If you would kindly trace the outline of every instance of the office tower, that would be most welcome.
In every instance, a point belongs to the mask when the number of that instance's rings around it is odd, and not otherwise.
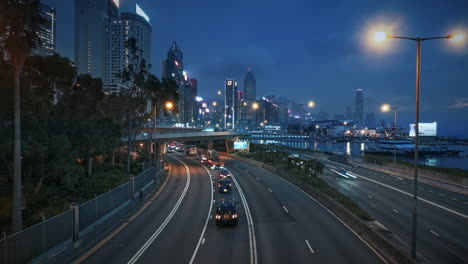
[[[166,60],[163,60],[162,65],[162,78],[174,80],[177,84],[177,91],[179,95],[178,110],[179,111],[178,115],[179,123],[185,123],[185,107],[186,97],[188,97],[187,92],[186,82],[185,78],[189,79],[184,71],[183,53],[175,41],[174,41],[168,51]]]
[[[251,70],[250,66],[244,80],[244,97],[247,102],[251,102],[255,101],[256,97],[256,80],[252,71]]]
[[[361,89],[357,89],[356,92],[356,97],[355,112],[356,116],[355,118],[357,122],[358,126],[362,127],[364,123],[364,109],[363,94],[363,90]]]
[[[119,0],[75,0],[75,64],[80,74],[90,74],[94,77],[104,78],[105,54],[105,41],[106,37],[105,30],[107,23],[118,17],[118,10]]]
[[[196,123],[198,114],[199,109],[197,106],[196,98],[198,97],[198,83],[197,79],[192,78],[191,80],[190,78],[190,84],[192,91],[192,105],[193,103],[192,111],[193,119]]]
[[[367,126],[369,129],[373,129],[376,128],[376,120],[373,112],[369,112],[368,114],[367,112],[367,119],[366,117],[367,121],[366,119]]]
[[[236,95],[238,90],[238,85],[237,81],[233,80],[225,80],[225,117],[224,128],[226,129],[235,128],[235,122],[237,119],[234,112],[235,108]]]
[[[135,44],[138,51],[136,55],[140,57],[145,63],[148,71],[151,59],[151,32],[152,28],[149,22],[149,18],[137,4],[134,13],[123,13],[117,18],[113,19],[107,23],[105,31],[105,47],[104,86],[109,93],[119,92],[122,87],[128,86],[124,84],[118,74],[123,72],[132,63],[131,52],[127,44],[127,40],[132,38],[136,40]]]
[[[37,33],[40,39],[40,43],[32,50],[32,55],[43,56],[48,56],[54,54],[56,49],[56,9],[44,4],[40,4],[40,16],[44,19],[44,23],[40,27]]]

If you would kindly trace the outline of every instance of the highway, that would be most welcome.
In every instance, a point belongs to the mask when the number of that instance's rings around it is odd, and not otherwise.
[[[414,202],[413,196],[414,181],[369,169],[332,161],[326,158],[318,158],[306,152],[294,152],[301,153],[304,158],[317,159],[326,165],[325,173],[321,177],[330,185],[336,188],[342,193],[350,197],[356,202],[375,219],[396,235],[406,244],[410,246],[412,210]],[[423,199],[418,200],[418,215],[417,250],[431,263],[467,263],[468,257],[468,197],[462,194],[419,182],[418,187],[418,196]],[[358,178],[346,178],[341,175],[344,169]]]
[[[227,169],[232,172],[235,186],[230,194],[219,194],[217,188],[217,171],[204,167],[192,158],[178,153],[167,154],[172,169],[166,187],[152,200],[144,210],[127,220],[124,227],[116,231],[74,261],[76,263],[258,263],[385,263],[378,255],[355,234],[332,215],[299,189],[274,174],[256,166],[236,160],[225,160]],[[239,224],[236,226],[218,228],[214,222],[215,205],[213,201],[225,197],[231,197],[238,201]]]

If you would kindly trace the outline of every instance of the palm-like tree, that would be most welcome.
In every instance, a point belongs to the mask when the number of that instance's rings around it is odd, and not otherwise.
[[[38,34],[40,26],[43,22],[40,12],[39,6],[40,4],[38,0],[2,0],[0,3],[0,45],[9,62],[12,66],[14,77],[14,122],[15,126],[14,135],[14,179],[12,206],[12,231],[15,232],[22,230],[22,224],[21,203],[22,199],[21,156],[21,128],[20,93],[20,78],[25,60],[33,48],[40,40]]]

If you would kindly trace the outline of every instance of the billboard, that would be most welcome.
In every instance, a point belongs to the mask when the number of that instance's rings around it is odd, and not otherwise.
[[[234,142],[234,149],[237,150],[247,150],[249,149],[249,145],[248,142],[243,142],[237,141],[239,142]]]
[[[437,122],[432,122],[434,123],[419,123],[419,136],[437,136]],[[409,136],[411,137],[415,137],[415,124],[410,124],[410,131]]]

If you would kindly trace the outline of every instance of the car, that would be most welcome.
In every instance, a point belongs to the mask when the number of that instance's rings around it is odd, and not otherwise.
[[[216,209],[215,222],[218,227],[225,225],[237,225],[238,221],[237,206],[238,202],[234,201],[234,199],[220,199],[222,200],[218,200]]]
[[[221,169],[218,174],[219,178],[219,179],[226,178],[231,178],[231,173],[229,171],[225,169]]]
[[[232,191],[231,187],[232,185],[231,181],[227,178],[222,178],[218,183],[218,188],[220,193],[227,193]]]
[[[221,170],[225,168],[224,167],[223,164],[219,163],[217,163],[213,165],[212,164],[211,169],[217,170]]]
[[[171,148],[167,148],[166,151],[168,153],[172,153],[175,151]]]

